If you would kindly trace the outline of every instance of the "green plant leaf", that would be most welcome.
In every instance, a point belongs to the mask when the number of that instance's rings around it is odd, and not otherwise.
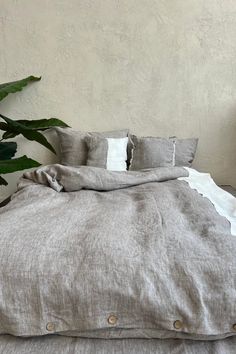
[[[45,130],[54,127],[69,127],[68,125],[59,119],[55,118],[50,118],[48,119],[30,120],[17,120],[17,122],[25,126],[30,129],[35,130]]]
[[[35,130],[33,130],[21,124],[16,121],[12,120],[11,119],[6,117],[1,114],[0,115],[10,127],[12,133],[22,134],[23,136],[29,140],[34,141],[36,141],[47,148],[51,151],[56,154],[56,153],[53,147],[52,146],[42,134]]]
[[[29,120],[15,120],[15,122],[19,123],[31,130],[39,130],[44,131],[53,127],[69,127],[68,125],[59,119],[55,118],[51,118],[49,119]],[[14,132],[8,124],[1,122],[0,123],[0,129],[5,131],[5,132],[2,137],[4,140],[11,138],[11,139],[20,134],[21,133]]]
[[[3,135],[2,134],[2,139],[7,140],[5,139],[13,138],[19,134],[17,133],[12,131],[10,126],[6,123],[4,122],[0,122],[0,130],[1,130],[5,131]]]
[[[9,131],[6,131],[2,136],[2,139],[7,140],[5,139],[10,139],[11,137],[11,139],[17,136],[18,135],[20,134]]]
[[[6,185],[4,186],[8,185],[7,181],[3,178],[0,176],[0,185]]]
[[[17,144],[14,142],[0,142],[0,160],[8,160],[12,158],[15,154],[17,150]]]
[[[22,130],[21,133],[23,136],[29,140],[34,141],[36,141],[47,148],[52,152],[55,154],[56,154],[56,152],[52,145],[50,144],[44,136],[44,135],[39,132],[31,130]]]
[[[31,82],[37,81],[41,80],[41,77],[30,76],[23,79],[11,82],[5,83],[0,85],[0,101],[4,99],[8,94],[18,92],[16,91],[20,91],[27,85]]]
[[[7,123],[3,122],[0,122],[0,130],[7,131],[8,130],[8,126]]]
[[[0,160],[0,174],[5,174],[14,172],[26,169],[41,166],[39,165],[41,164],[34,160],[29,158],[25,155],[23,156],[15,159],[7,160]]]

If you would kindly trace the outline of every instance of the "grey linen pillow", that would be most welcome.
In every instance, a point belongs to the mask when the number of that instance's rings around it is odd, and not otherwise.
[[[127,151],[128,137],[122,138],[104,138],[96,136],[87,136],[85,139],[87,145],[88,151],[87,165],[97,167],[104,168],[113,171],[123,171],[127,170]]]
[[[186,166],[190,167],[191,166],[195,156],[197,148],[198,142],[198,138],[179,139],[175,137],[171,137],[170,139],[172,140],[175,145],[174,164],[176,166]]]
[[[89,136],[93,136],[113,138],[123,138],[128,136],[129,130],[127,129],[114,131],[102,132],[101,133],[97,132],[83,132],[74,130],[71,128],[55,128],[58,136],[60,149],[60,163],[64,165],[76,166],[81,165],[86,165],[88,152],[87,150],[87,146],[85,141],[85,137]]]
[[[130,166],[130,170],[139,170],[151,168],[173,166],[174,150],[174,145],[172,140],[163,138],[155,137],[139,137],[132,135],[131,137],[134,147]]]

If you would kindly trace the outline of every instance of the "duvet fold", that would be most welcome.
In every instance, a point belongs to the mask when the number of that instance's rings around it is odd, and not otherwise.
[[[166,167],[151,169],[140,171],[121,171],[123,172],[110,171],[103,168],[84,166],[77,167],[65,166],[56,164],[41,167],[32,172],[26,172],[23,177],[34,182],[48,186],[59,192],[63,190],[67,192],[78,191],[82,189],[88,189],[100,191],[108,191],[120,189],[151,182],[161,182],[175,179],[181,177],[187,177],[189,174],[187,170],[181,167]],[[24,187],[24,178],[20,183],[19,188]]]

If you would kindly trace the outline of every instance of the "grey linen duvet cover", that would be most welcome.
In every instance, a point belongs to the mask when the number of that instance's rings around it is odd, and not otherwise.
[[[50,335],[41,337],[27,338],[22,338],[6,335],[2,335],[0,338],[0,353],[3,354],[235,354],[236,342],[236,337],[229,337],[223,340],[209,341],[202,341],[178,339],[115,339],[111,340],[99,339],[75,338],[55,335]]]
[[[185,338],[210,340],[233,336],[236,332],[236,257],[236,238],[231,235],[229,222],[218,214],[211,203],[189,187],[187,183],[176,178],[189,175],[185,169],[178,167],[166,167],[140,172],[114,172],[92,167],[73,168],[59,165],[50,165],[25,174],[11,202],[0,211],[0,334],[10,334],[18,336],[38,336],[55,333],[71,336],[98,338]]]

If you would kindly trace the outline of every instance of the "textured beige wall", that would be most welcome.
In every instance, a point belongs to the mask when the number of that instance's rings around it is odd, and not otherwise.
[[[30,74],[42,75],[43,79],[23,92],[7,98],[1,105],[1,112],[16,118],[40,118],[54,116],[60,117],[76,128],[87,130],[102,130],[128,127],[137,134],[162,136],[177,135],[181,137],[200,136],[199,148],[195,166],[201,170],[210,171],[218,183],[236,184],[236,0],[55,0],[0,0],[0,74],[1,82],[21,78]],[[23,144],[20,152],[25,152],[44,163],[52,162],[54,156],[38,145],[18,139]],[[1,189],[2,196],[14,190],[17,174],[10,176],[11,182],[9,188]]]

